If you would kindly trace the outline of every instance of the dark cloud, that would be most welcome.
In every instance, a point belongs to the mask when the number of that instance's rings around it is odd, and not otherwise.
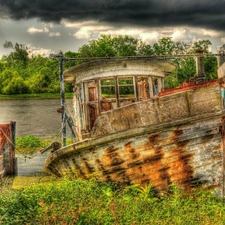
[[[215,0],[211,1],[207,0],[145,0],[31,0],[0,0],[0,17],[7,15],[11,18],[17,20],[21,19],[38,18],[43,21],[59,23],[63,18],[73,21],[95,20],[118,24],[144,26],[150,27],[187,25],[191,26],[202,27],[219,30],[225,30],[225,0]]]

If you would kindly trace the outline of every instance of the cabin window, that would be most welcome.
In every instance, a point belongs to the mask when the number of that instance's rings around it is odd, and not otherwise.
[[[101,94],[103,98],[116,98],[115,89],[115,80],[113,79],[102,79],[100,83],[101,83]]]
[[[157,95],[159,92],[159,88],[158,79],[154,79],[154,95]]]
[[[135,93],[133,77],[129,77],[131,78],[120,78],[118,79],[119,93],[120,98],[124,98],[135,97]]]

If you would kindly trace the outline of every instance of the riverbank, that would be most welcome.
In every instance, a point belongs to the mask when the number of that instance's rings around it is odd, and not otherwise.
[[[22,94],[10,95],[6,95],[0,94],[0,100],[8,100],[13,99],[11,100],[19,99],[17,100],[26,99],[60,99],[60,94],[58,93],[38,93],[36,94]],[[72,92],[70,93],[65,93],[65,98],[71,98],[73,97],[73,93]]]

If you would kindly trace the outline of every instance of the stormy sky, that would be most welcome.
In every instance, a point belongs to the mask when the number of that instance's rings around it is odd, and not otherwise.
[[[3,48],[3,44],[7,41],[17,42],[28,46],[33,53],[38,53],[47,55],[51,52],[64,51],[77,51],[83,44],[87,44],[89,40],[98,38],[100,34],[109,34],[114,35],[127,34],[136,38],[140,38],[147,43],[152,44],[156,42],[159,38],[171,36],[174,41],[195,41],[199,39],[209,39],[212,43],[212,51],[215,52],[217,46],[222,46],[225,42],[225,0],[214,0],[212,1],[206,0],[109,0],[9,0],[0,0],[0,57],[4,54],[8,54],[9,50]]]

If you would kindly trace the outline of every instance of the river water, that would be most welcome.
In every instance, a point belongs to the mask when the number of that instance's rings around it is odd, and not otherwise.
[[[11,121],[16,121],[16,137],[26,136],[27,135],[31,135],[39,137],[51,137],[59,133],[61,129],[61,114],[56,111],[61,105],[60,99],[25,99],[21,100],[0,100],[0,124],[8,123]],[[70,108],[72,104],[72,99],[66,99],[66,103]]]

